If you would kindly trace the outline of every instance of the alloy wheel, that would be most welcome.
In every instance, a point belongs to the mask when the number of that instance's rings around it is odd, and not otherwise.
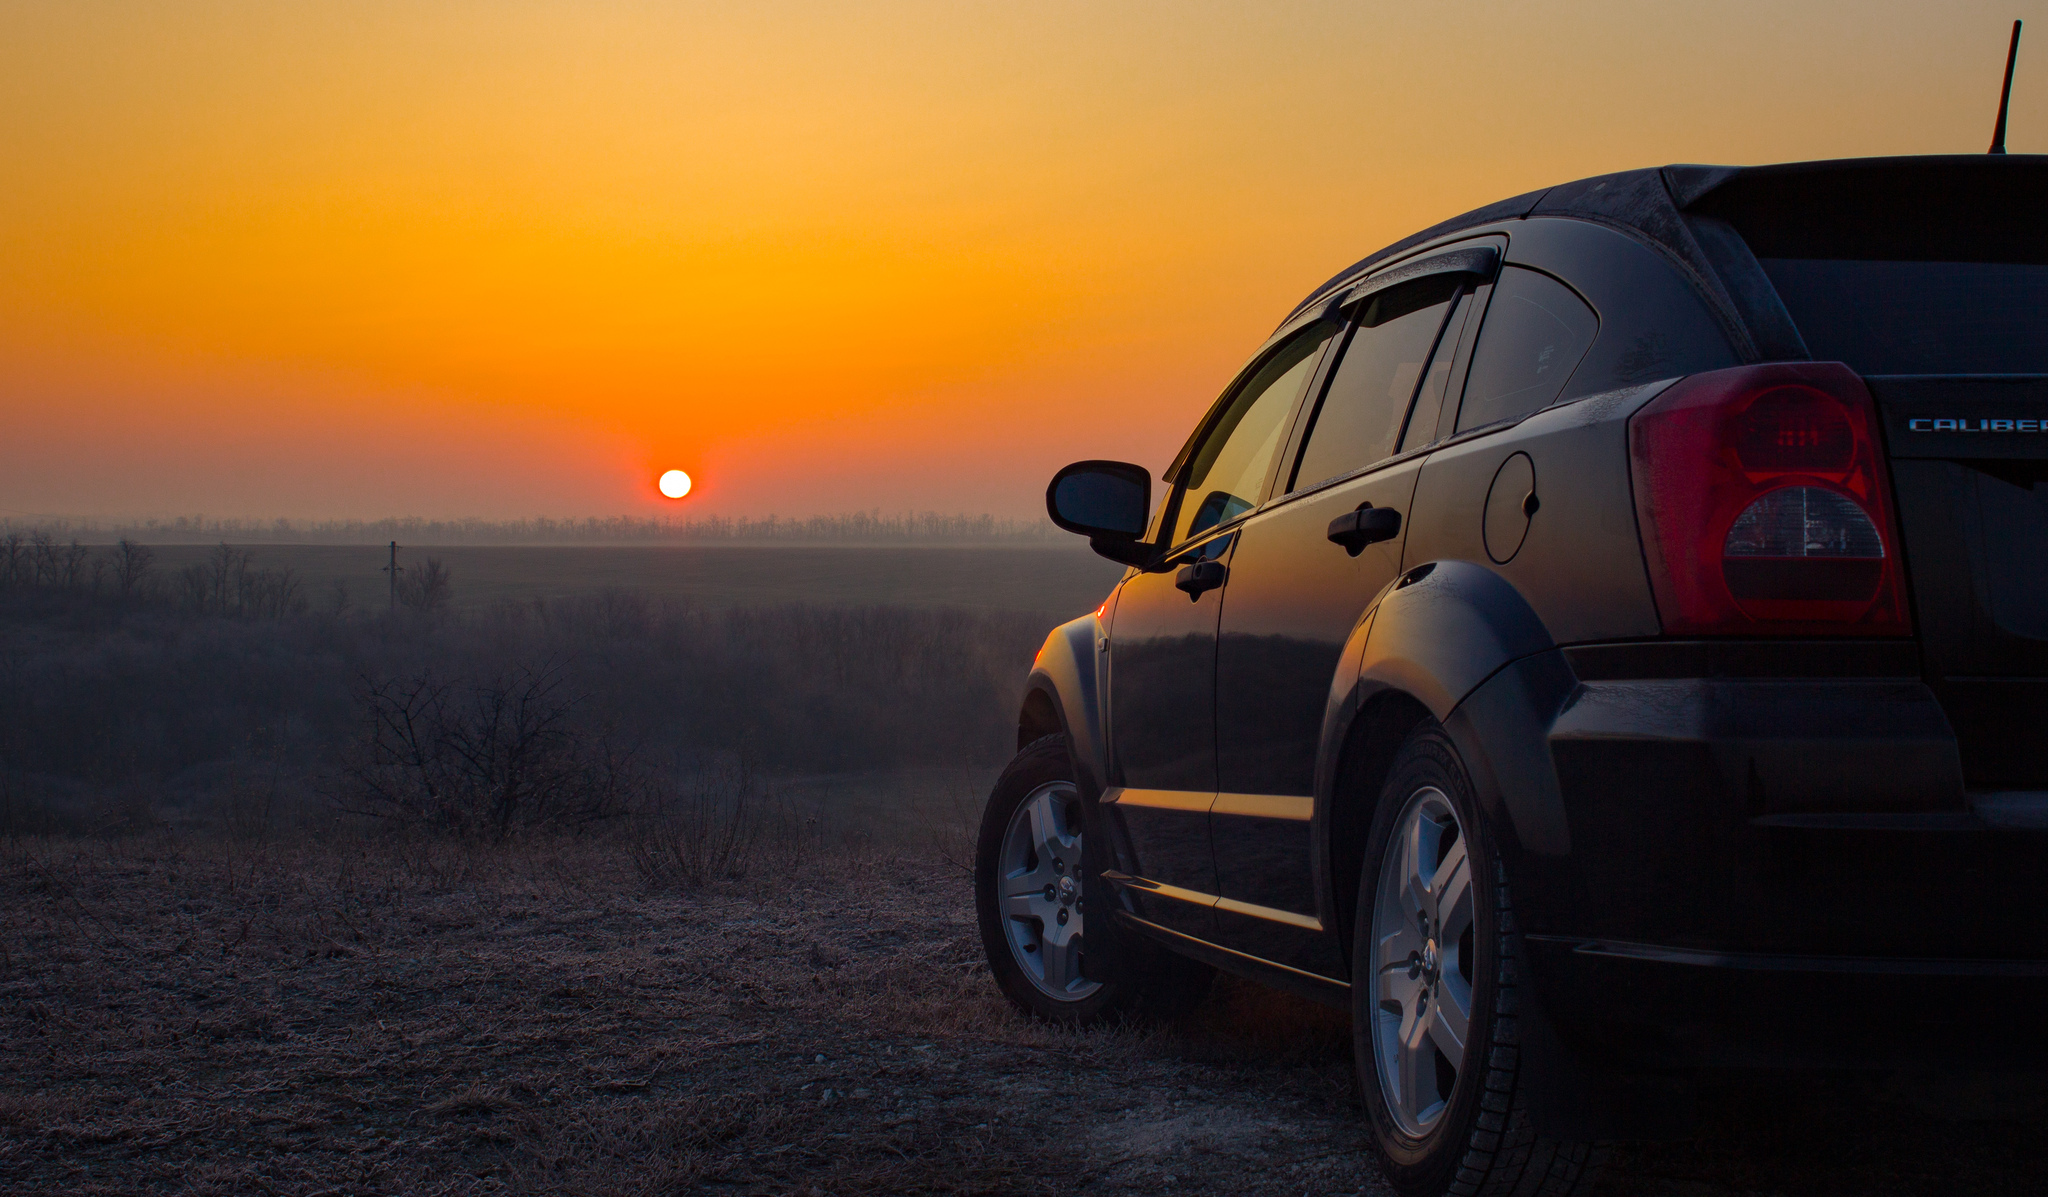
[[[1003,838],[996,872],[1006,937],[1013,958],[1035,987],[1057,1001],[1081,1001],[1092,995],[1102,983],[1086,976],[1082,882],[1082,837],[1080,797],[1070,782],[1051,782],[1031,792],[1012,814]]]
[[[1372,1046],[1378,1080],[1389,1111],[1403,1133],[1419,1138],[1427,1134],[1445,1113],[1464,1063],[1472,1011],[1474,896],[1467,838],[1448,796],[1435,786],[1424,786],[1411,795],[1395,821],[1394,832],[1382,860],[1372,919],[1374,954],[1369,973]]]

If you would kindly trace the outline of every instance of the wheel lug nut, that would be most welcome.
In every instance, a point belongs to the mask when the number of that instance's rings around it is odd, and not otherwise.
[[[1069,913],[1064,907],[1057,913],[1057,920],[1058,924],[1063,925],[1067,924],[1069,920]]]
[[[1053,869],[1057,873],[1064,873],[1064,864],[1060,859],[1054,858],[1052,862]]]

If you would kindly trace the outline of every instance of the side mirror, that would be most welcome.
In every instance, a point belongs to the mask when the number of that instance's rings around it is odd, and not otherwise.
[[[1047,491],[1047,509],[1052,522],[1061,529],[1087,536],[1094,552],[1125,565],[1142,565],[1152,557],[1152,547],[1142,541],[1150,515],[1150,475],[1142,466],[1114,461],[1082,461],[1063,468],[1054,477]]]

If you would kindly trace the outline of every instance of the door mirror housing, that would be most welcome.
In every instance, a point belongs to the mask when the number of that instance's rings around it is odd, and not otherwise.
[[[1047,511],[1053,523],[1064,530],[1087,536],[1095,552],[1121,564],[1142,565],[1153,557],[1153,547],[1142,539],[1149,521],[1151,477],[1143,467],[1125,462],[1092,460],[1073,463],[1057,472],[1047,490]]]

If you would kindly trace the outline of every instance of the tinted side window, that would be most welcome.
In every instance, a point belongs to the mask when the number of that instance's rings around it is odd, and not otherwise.
[[[1252,509],[1299,398],[1314,370],[1324,345],[1338,329],[1334,324],[1318,324],[1301,333],[1266,360],[1238,390],[1184,469],[1185,488],[1170,544],[1176,544]]]
[[[1455,276],[1440,276],[1373,296],[1367,303],[1312,421],[1291,488],[1302,489],[1365,466],[1391,455],[1459,282]]]
[[[1548,405],[1559,393],[1592,342],[1599,321],[1590,308],[1562,283],[1535,271],[1509,266],[1502,271],[1480,332],[1457,421],[1458,431],[1528,414]]]

